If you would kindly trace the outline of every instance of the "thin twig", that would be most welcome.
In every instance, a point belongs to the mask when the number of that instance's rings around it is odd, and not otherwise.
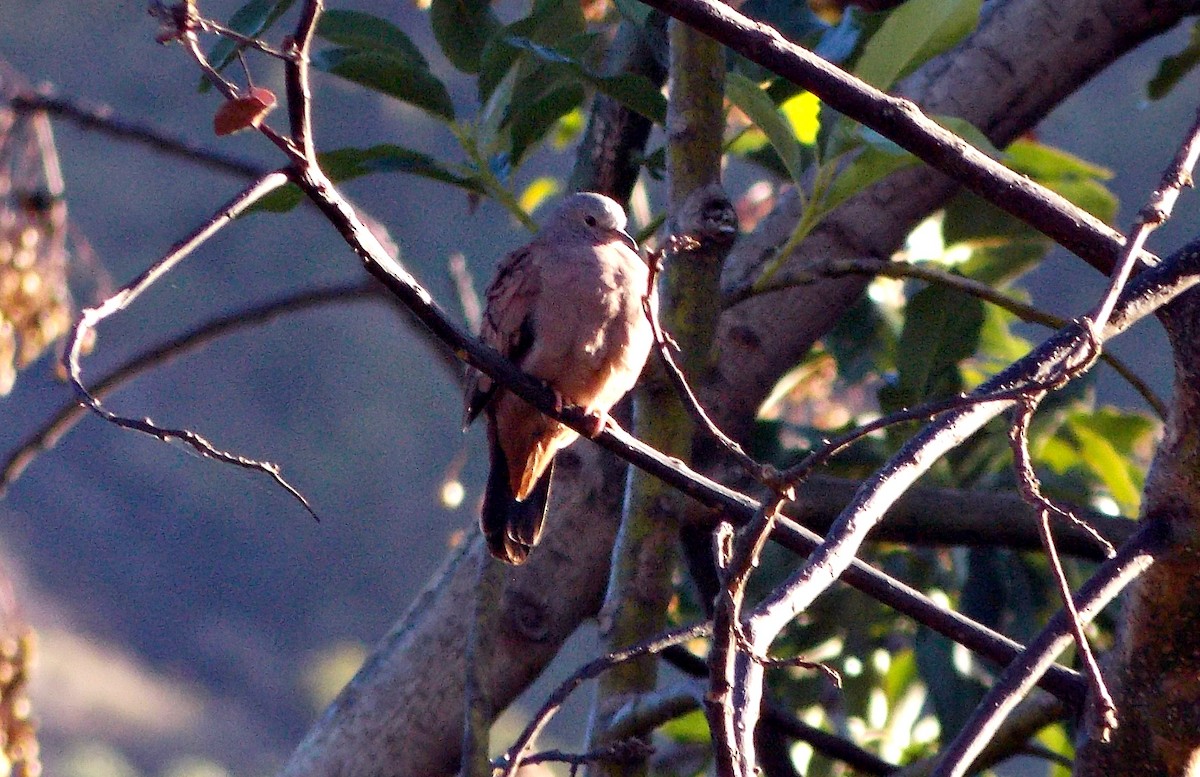
[[[365,299],[389,303],[393,300],[375,283],[371,281],[312,291],[304,291],[217,318],[177,337],[139,353],[111,371],[94,383],[89,391],[102,400],[119,387],[154,368],[194,350],[202,348],[220,337],[272,321],[284,315],[326,305]],[[86,405],[73,401],[60,408],[55,415],[23,441],[0,465],[0,497],[13,484],[37,455],[50,449],[87,411]]]
[[[716,774],[721,777],[752,773],[756,761],[752,731],[746,732],[737,726],[737,710],[740,705],[760,706],[761,698],[746,696],[746,687],[736,681],[735,668],[743,653],[757,660],[756,651],[744,635],[741,614],[747,585],[752,569],[758,565],[761,552],[776,524],[781,500],[777,499],[774,503],[759,510],[749,522],[734,534],[730,526],[723,523],[714,535],[716,563],[721,586],[714,603],[713,620],[713,639],[708,658],[709,690],[705,697],[705,708],[713,743]]]
[[[1140,251],[1151,233],[1168,220],[1182,189],[1193,185],[1192,170],[1200,156],[1200,109],[1197,114],[1182,144],[1164,173],[1159,185],[1147,203],[1139,212],[1132,230],[1126,241],[1106,293],[1098,307],[1087,318],[1093,331],[1100,331],[1105,327],[1119,296],[1138,261],[1146,261]]]
[[[53,116],[64,118],[83,128],[101,131],[113,137],[135,141],[162,152],[245,178],[256,178],[267,172],[262,166],[208,149],[185,139],[173,137],[150,125],[127,121],[115,117],[111,108],[104,106],[91,107],[71,99],[40,93],[24,92],[13,97],[9,104],[17,113],[31,113],[43,111]]]
[[[317,160],[311,113],[312,99],[310,80],[310,52],[318,21],[323,10],[323,0],[305,0],[295,31],[286,45],[290,57],[285,64],[288,103],[287,107],[292,141],[308,164],[315,165]]]
[[[659,727],[700,707],[703,690],[700,684],[690,679],[682,683],[639,694],[622,704],[619,709],[610,716],[607,734],[616,740],[647,736]],[[681,644],[667,650],[687,650]]]
[[[699,246],[698,241],[691,237],[671,235],[663,249],[650,253],[648,259],[649,269],[647,291],[642,300],[643,310],[651,326],[658,354],[666,369],[667,374],[683,405],[696,423],[703,429],[753,478],[770,487],[778,474],[772,467],[759,463],[749,456],[739,444],[730,438],[715,424],[702,406],[672,354],[674,343],[669,334],[664,331],[659,318],[657,308],[652,302],[658,275],[661,269],[664,254],[681,252]]]
[[[835,277],[845,274],[878,275],[895,278],[912,278],[953,288],[993,304],[1015,315],[1023,321],[1040,324],[1055,329],[1061,329],[1069,323],[1066,319],[1048,313],[976,280],[928,265],[896,260],[890,261],[871,259],[831,260],[820,274]],[[1109,364],[1150,406],[1161,420],[1165,420],[1168,410],[1166,403],[1126,364],[1110,353],[1102,352],[1100,358]],[[817,276],[812,274],[798,279],[788,279],[781,287],[814,282]]]
[[[209,61],[199,45],[199,41],[193,27],[185,24],[180,29],[177,36],[201,69],[206,78],[229,100],[238,100],[242,95],[241,90],[235,85],[224,78]],[[266,121],[262,121],[255,127],[260,133],[288,155],[289,159],[295,162],[302,157],[301,151],[291,140],[277,132]],[[295,64],[292,60],[288,60],[289,67]],[[306,67],[300,69],[306,71]]]
[[[898,767],[861,748],[849,740],[830,733],[802,721],[780,704],[767,699],[764,703],[764,719],[768,720],[787,736],[810,745],[817,751],[835,760],[842,761],[858,772],[874,775],[885,775],[896,771]],[[705,678],[708,674],[707,661],[679,645],[664,650],[662,654],[663,659],[681,672],[695,678]]]
[[[291,55],[283,51],[274,48],[265,43],[260,38],[245,35],[223,25],[212,19],[196,16],[194,20],[201,31],[222,36],[230,39],[239,44],[238,55],[244,48],[252,48],[272,57],[287,61],[291,59]]]
[[[656,636],[625,649],[610,653],[593,660],[576,671],[552,692],[506,753],[503,777],[513,777],[523,761],[525,752],[549,720],[558,710],[574,690],[588,680],[593,679],[613,667],[640,657],[659,653],[671,646],[681,644],[692,639],[711,635],[712,625],[709,621],[684,627]]]
[[[824,440],[819,448],[811,452],[802,460],[780,474],[779,481],[793,486],[803,481],[814,470],[861,439],[887,427],[901,423],[919,420],[931,421],[941,414],[960,409],[995,402],[1009,403],[1023,396],[1030,389],[1024,386],[1017,389],[999,390],[991,393],[962,395],[929,402],[910,409],[903,409],[861,425],[831,440]]]
[[[635,738],[618,741],[600,749],[579,754],[569,753],[559,750],[547,750],[531,754],[522,759],[523,765],[558,762],[570,765],[572,776],[578,767],[594,763],[604,763],[623,765],[642,763],[654,753],[654,749],[650,744]]]
[[[84,344],[97,325],[106,318],[125,309],[145,291],[205,241],[264,196],[288,182],[288,175],[277,170],[259,179],[224,206],[198,229],[176,245],[161,259],[97,307],[84,310],[66,343],[63,363],[80,401],[102,418],[120,427],[140,432],[164,441],[179,440],[203,456],[242,468],[267,474],[298,501],[316,518],[316,513],[305,497],[281,475],[278,464],[252,459],[214,447],[209,441],[192,430],[159,426],[149,419],[138,419],[121,416],[106,409],[99,398],[92,394],[82,382],[80,360]]]
[[[482,318],[482,304],[464,255],[460,252],[455,252],[449,258],[447,264],[447,271],[453,283],[457,296],[460,308],[467,323],[472,332],[478,332],[481,326]]]
[[[1043,545],[1065,608],[1070,620],[1071,630],[1093,692],[1101,709],[1100,718],[1103,729],[1100,734],[1102,740],[1107,741],[1109,737],[1108,731],[1117,726],[1117,710],[1093,653],[1073,601],[1072,595],[1049,524],[1050,512],[1063,516],[1090,533],[1094,540],[1106,548],[1109,559],[1115,555],[1115,549],[1091,527],[1074,515],[1051,501],[1042,492],[1029,450],[1028,441],[1028,430],[1037,406],[1044,395],[1032,395],[1018,403],[1014,410],[1009,434],[1019,489],[1023,497],[1040,512],[1039,528]]]
[[[931,777],[960,777],[968,772],[969,767],[1009,714],[1039,679],[1046,668],[1052,665],[1056,656],[1072,642],[1070,617],[1061,609],[1046,625],[1019,658],[1007,666],[950,745],[945,748]],[[1144,522],[1135,536],[1119,549],[1116,556],[1103,564],[1073,598],[1082,622],[1089,622],[1129,584],[1142,575],[1170,545],[1169,530],[1163,521],[1152,520]]]
[[[647,0],[647,4],[694,27],[758,64],[816,94],[822,103],[873,129],[1001,209],[1023,221],[1106,273],[1115,266],[1124,239],[1108,226],[1059,195],[998,163],[928,117],[911,101],[887,95],[788,40],[770,26],[756,22],[728,5],[714,0]],[[1142,260],[1152,264],[1157,259],[1146,254]]]

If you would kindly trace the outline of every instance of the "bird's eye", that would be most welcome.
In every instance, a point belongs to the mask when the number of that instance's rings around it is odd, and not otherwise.
[[[594,227],[597,225],[597,221],[595,217],[591,215],[586,215],[584,219],[586,224],[589,226]]]

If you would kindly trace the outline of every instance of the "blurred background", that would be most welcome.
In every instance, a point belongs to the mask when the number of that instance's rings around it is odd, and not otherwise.
[[[487,462],[478,433],[460,434],[461,405],[456,378],[392,308],[374,298],[313,309],[235,334],[140,377],[108,398],[114,411],[196,429],[222,448],[276,462],[322,517],[319,524],[267,478],[214,463],[89,417],[33,462],[0,502],[0,560],[24,620],[39,633],[32,699],[48,770],[55,775],[258,775],[274,770],[373,643],[401,616],[457,539],[472,526]],[[210,131],[216,97],[197,93],[198,73],[180,48],[155,44],[156,25],[141,2],[8,1],[0,11],[0,58],[35,85],[51,85],[61,96],[111,107],[115,113],[266,167],[281,164],[276,150],[253,132],[218,140]],[[84,378],[100,376],[137,352],[215,317],[300,290],[359,282],[364,275],[357,260],[323,219],[304,207],[285,215],[253,214],[219,233],[132,307],[101,326],[95,352],[84,362]],[[240,189],[238,178],[62,122],[54,122],[72,228],[91,245],[95,263],[72,276],[80,290],[126,283]],[[1195,76],[1160,102],[1147,102],[1145,86],[1162,58],[1186,46],[1187,30],[1176,30],[1127,57],[1056,111],[1038,130],[1038,138],[1114,170],[1122,231],[1155,184],[1192,117]],[[447,268],[451,254],[462,251],[481,289],[502,253],[527,239],[523,229],[491,202],[473,208],[460,191],[413,176],[376,175],[346,184],[346,193],[388,229],[405,264],[449,311],[460,310]],[[416,110],[318,74],[315,93],[318,142],[323,149],[391,142],[436,153],[453,145],[443,127]],[[72,397],[55,376],[53,350],[21,372],[9,396],[0,398],[0,451],[8,453]],[[1065,317],[1080,314],[1103,288],[1103,279],[1061,251],[1025,281],[1037,305]],[[1113,348],[1165,395],[1171,369],[1160,331],[1149,321],[1118,341]],[[435,52],[425,15],[412,1],[335,4],[370,11],[401,26],[427,52]],[[1168,253],[1194,233],[1200,208],[1186,192],[1175,217],[1152,241],[1152,249]],[[543,153],[521,170],[522,177],[569,174],[570,148]],[[435,53],[430,63],[463,107],[474,105],[473,88]],[[1138,407],[1134,392],[1106,373],[1099,382],[1101,400]],[[203,2],[206,15],[226,19],[241,3]],[[751,170],[731,174],[735,195],[756,178]],[[462,479],[462,502],[444,498],[443,484]],[[282,94],[278,74],[263,70],[256,80]],[[587,652],[586,634],[574,652]]]

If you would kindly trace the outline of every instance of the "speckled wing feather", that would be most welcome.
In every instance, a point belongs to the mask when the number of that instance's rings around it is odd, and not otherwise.
[[[520,367],[523,356],[532,348],[534,336],[531,314],[541,286],[539,269],[534,262],[530,246],[509,253],[499,266],[496,277],[486,292],[486,305],[480,333],[480,339]],[[490,378],[472,370],[473,379],[467,383],[464,428],[474,421],[493,399],[497,386]]]

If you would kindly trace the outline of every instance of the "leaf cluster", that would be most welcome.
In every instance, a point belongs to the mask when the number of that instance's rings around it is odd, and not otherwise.
[[[431,0],[428,18],[439,51],[426,54],[397,26],[370,13],[330,10],[316,31],[325,46],[312,58],[313,67],[418,109],[444,126],[457,145],[454,153],[430,154],[393,144],[322,153],[321,164],[335,182],[381,172],[419,175],[500,202],[528,225],[530,212],[559,185],[542,178],[517,191],[514,173],[536,150],[559,141],[560,132],[580,127],[580,110],[589,92],[603,94],[662,126],[667,102],[658,88],[643,76],[605,73],[602,63],[612,24],[649,25],[648,10],[633,0],[620,0],[606,15],[590,20],[577,2],[533,0],[524,16],[506,23],[485,0]],[[987,379],[1031,347],[1014,303],[1028,303],[1019,281],[1047,257],[1052,243],[1024,223],[965,192],[912,234],[900,260],[1007,294],[1015,306],[997,305],[948,282],[903,277],[875,279],[866,295],[784,381],[763,410],[751,452],[782,469],[821,441],[875,416],[961,395]],[[845,736],[896,763],[927,755],[962,726],[996,669],[850,589],[837,588],[819,599],[775,646],[780,653],[829,663],[842,674],[842,687],[836,690],[823,674],[796,669],[774,669],[773,697],[805,720]],[[764,264],[742,296],[778,289],[778,272],[792,252],[833,209],[886,176],[918,163],[910,153],[821,104],[818,99],[732,56],[724,85],[729,115],[724,129],[728,156],[774,189],[787,184],[799,192],[803,212],[791,235]],[[1145,414],[1096,406],[1092,387],[1082,382],[1044,403],[1031,433],[1032,450],[1047,496],[1134,517],[1156,424]],[[981,0],[912,0],[885,14],[849,11],[833,22],[784,0],[750,0],[745,9],[816,49],[872,85],[886,90],[924,63],[952,48],[978,24]],[[992,547],[935,551],[877,545],[870,561],[923,591],[940,597],[975,620],[1021,638],[1057,604],[1048,570],[1040,557]],[[1106,186],[1110,171],[1029,138],[1000,150],[963,120],[944,116],[938,121],[977,147],[1108,223],[1115,217],[1117,201]],[[944,459],[932,472],[938,484],[962,489],[1012,491],[1015,487],[1005,423],[994,423]],[[911,424],[871,436],[830,465],[831,473],[852,478],[871,472],[899,449]],[[252,0],[227,23],[250,37],[262,34],[289,9],[292,0]],[[765,555],[750,594],[760,596],[788,574],[796,560],[776,548]],[[659,733],[679,745],[708,740],[707,723],[697,712],[664,725]],[[1194,44],[1164,65],[1149,88],[1157,96],[1199,61]],[[474,83],[474,106],[466,109],[442,75],[439,57]],[[837,774],[836,763],[812,751],[796,756],[807,775]],[[682,583],[676,621],[692,621],[701,612]],[[237,57],[237,45],[225,40],[212,49],[211,60],[222,67]],[[277,192],[263,207],[283,211],[299,202],[298,190]],[[1060,731],[1044,735],[1058,753],[1069,754],[1069,739]],[[1087,570],[1078,563],[1069,571],[1081,578]]]

